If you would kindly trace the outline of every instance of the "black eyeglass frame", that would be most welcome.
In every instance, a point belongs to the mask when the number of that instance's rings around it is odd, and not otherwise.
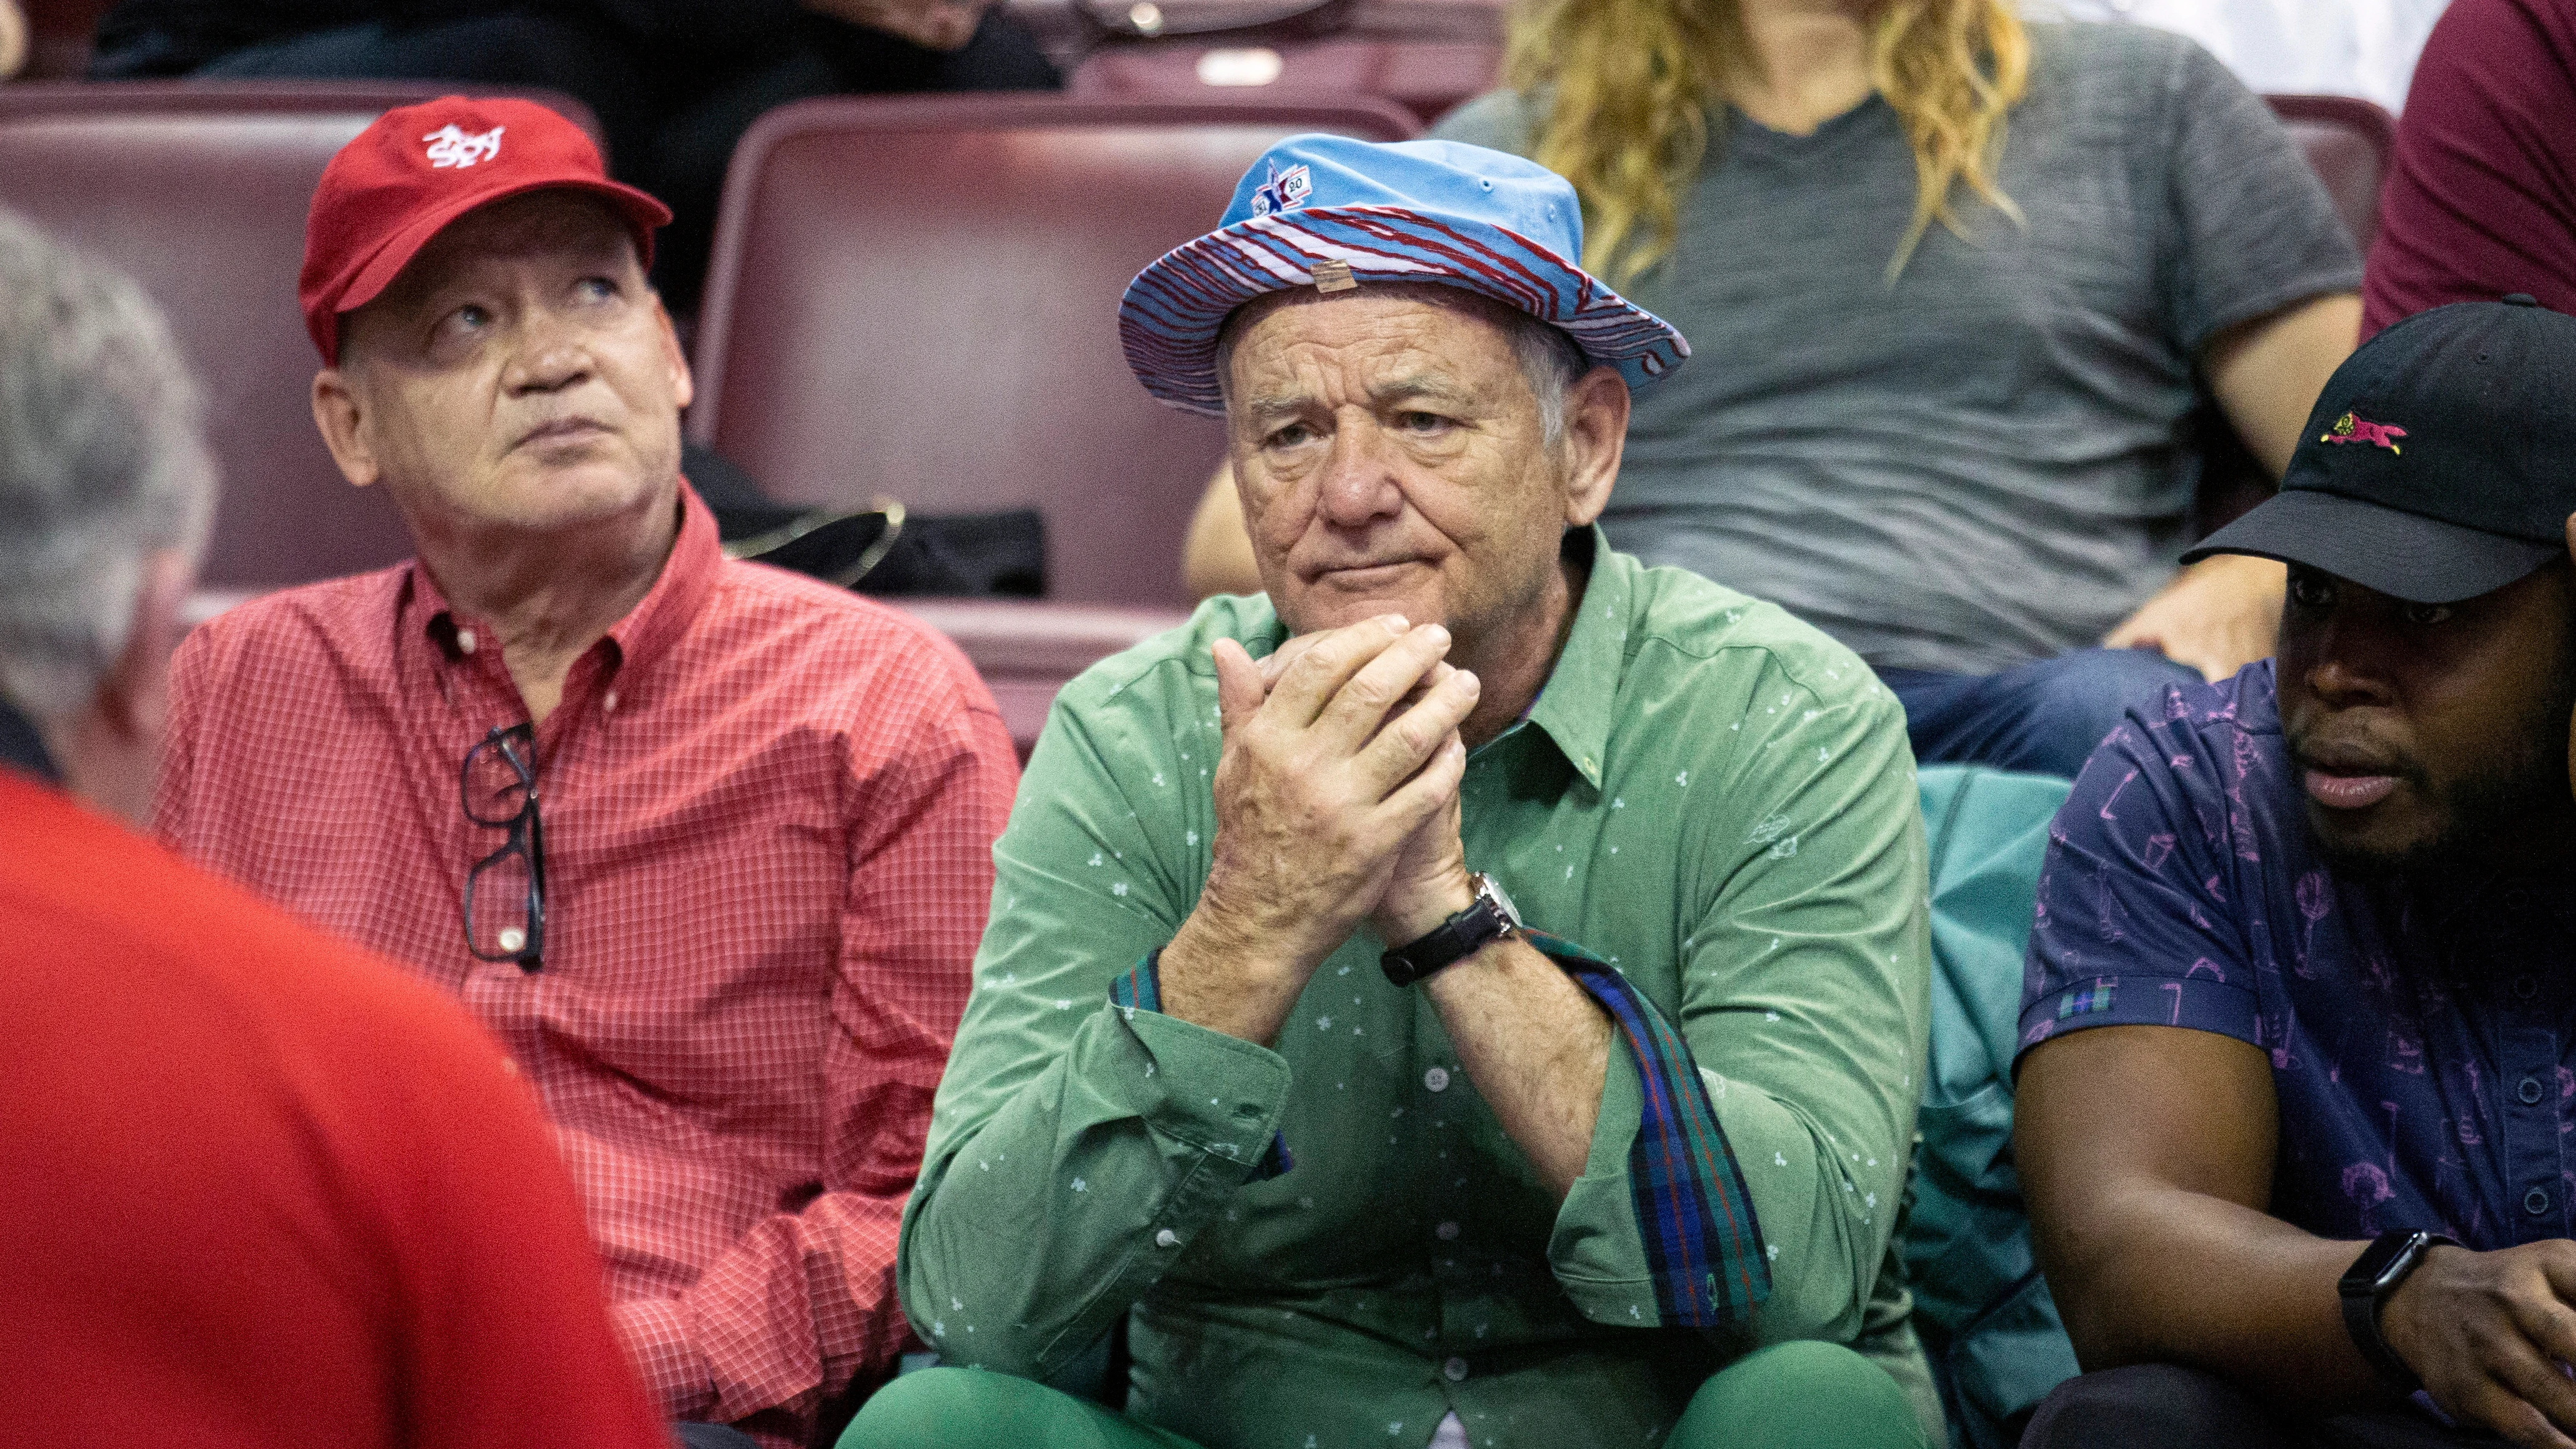
[[[465,880],[461,905],[462,924],[469,953],[483,962],[513,962],[529,973],[542,968],[544,926],[544,862],[533,722],[494,728],[464,756],[459,775],[460,802],[468,819],[478,825],[510,831],[504,844],[472,865]],[[515,854],[524,861],[527,873],[525,942],[517,951],[486,951],[477,944],[473,931],[475,894],[482,876]],[[478,757],[488,750],[498,755],[518,777],[521,800],[518,809],[506,817],[490,818],[476,805],[472,781]]]

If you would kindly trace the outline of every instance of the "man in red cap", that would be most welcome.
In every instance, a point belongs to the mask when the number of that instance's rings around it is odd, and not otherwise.
[[[521,1076],[456,1006],[387,965],[176,859],[134,829],[150,808],[170,652],[214,503],[198,394],[159,316],[136,285],[0,211],[0,971],[14,1016],[0,1061],[0,1354],[0,1417],[82,1444],[257,1449],[285,1443],[387,1449],[668,1449],[668,1440],[614,1339],[577,1202]]]
[[[824,585],[721,556],[712,517],[678,473],[678,417],[692,383],[669,319],[644,279],[659,203],[607,179],[586,136],[541,106],[451,98],[390,112],[333,159],[312,203],[301,302],[324,366],[311,390],[317,424],[349,482],[388,489],[420,551],[400,567],[270,595],[201,627],[179,652],[157,826],[177,849],[457,992],[511,1049],[546,1103],[605,1255],[623,1339],[673,1420],[731,1423],[770,1444],[802,1443],[849,1385],[886,1373],[910,1335],[890,1282],[896,1233],[992,887],[989,851],[1017,783],[1012,747],[986,690],[953,646],[898,614]]]

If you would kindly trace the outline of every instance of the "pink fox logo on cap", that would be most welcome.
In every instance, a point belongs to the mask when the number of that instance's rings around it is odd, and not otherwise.
[[[2393,454],[2403,454],[2396,440],[2407,436],[2407,430],[2402,427],[2363,420],[2353,413],[2348,411],[2336,420],[2329,432],[2321,436],[2320,441],[2337,444],[2359,442],[2387,448]]]

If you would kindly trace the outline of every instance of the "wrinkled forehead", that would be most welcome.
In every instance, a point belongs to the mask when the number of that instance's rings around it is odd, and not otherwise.
[[[576,188],[551,188],[500,199],[468,212],[445,227],[406,265],[384,296],[417,296],[480,270],[553,260],[585,264],[635,265],[641,254],[629,222],[605,198]]]
[[[1269,362],[1274,345],[1291,345],[1308,358],[1319,354],[1361,369],[1392,362],[1400,352],[1404,371],[1419,372],[1428,369],[1463,382],[1513,363],[1513,330],[1521,314],[1499,302],[1464,289],[1432,283],[1369,284],[1336,294],[1303,287],[1267,294],[1236,309],[1220,328],[1217,351],[1220,381],[1230,389],[1244,382],[1244,367],[1256,357]]]

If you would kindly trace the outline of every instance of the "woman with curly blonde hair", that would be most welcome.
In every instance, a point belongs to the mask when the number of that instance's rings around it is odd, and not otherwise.
[[[2221,677],[2270,652],[2282,570],[2259,560],[2214,560],[2180,572],[2209,398],[2276,478],[2321,386],[2357,335],[2359,259],[2321,186],[2264,104],[2196,44],[2146,27],[2025,22],[2007,0],[1520,0],[1510,26],[1504,87],[1451,114],[1434,134],[1529,156],[1572,180],[1586,208],[1585,264],[1685,332],[1697,360],[1637,396],[1622,473],[1603,524],[1614,546],[1779,603],[1858,651],[1906,703],[1918,755],[2070,775],[2129,705],[2166,684]],[[1192,576],[1205,587],[1249,582],[1221,565],[1215,525],[1200,530]]]

